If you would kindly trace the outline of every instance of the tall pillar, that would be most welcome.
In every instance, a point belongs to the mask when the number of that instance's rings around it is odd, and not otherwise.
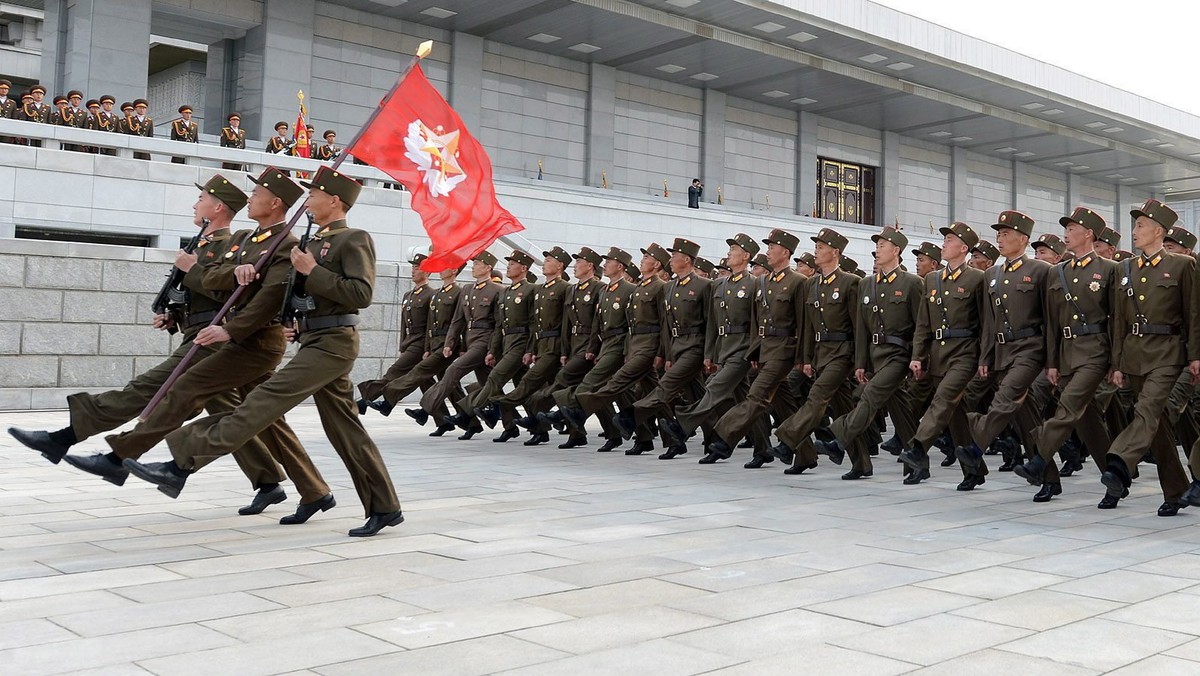
[[[1117,185],[1116,190],[1117,195],[1115,207],[1109,225],[1115,230],[1121,234],[1121,248],[1133,252],[1132,233],[1132,219],[1128,212],[1135,206],[1131,187],[1126,185]]]
[[[703,92],[703,110],[702,117],[700,177],[705,187],[710,186],[704,195],[709,201],[716,202],[716,187],[725,184],[725,134],[727,98],[725,93],[706,88]]]
[[[73,89],[80,89],[91,99],[110,93],[120,101],[144,97],[147,91],[152,0],[46,0],[43,28],[41,79],[51,96]]]
[[[200,103],[203,120],[202,133],[219,134],[222,127],[226,126],[226,115],[234,111],[229,108],[233,71],[231,60],[234,47],[234,40],[224,39],[209,45],[207,53],[205,78],[203,88],[203,99]]]
[[[294,124],[298,108],[297,92],[310,88],[316,0],[265,0],[262,24],[248,31],[245,38],[245,51],[240,66],[241,80],[247,84],[241,93],[242,124],[252,136],[257,129],[257,139],[267,139],[274,134],[273,124],[281,120]]]
[[[1067,173],[1067,186],[1065,200],[1065,210],[1069,211],[1074,209],[1074,207],[1083,203],[1081,191],[1081,183],[1082,177],[1077,174]]]
[[[1025,212],[1027,207],[1025,203],[1026,190],[1028,178],[1028,165],[1024,162],[1012,160],[1012,177],[1011,186],[1010,209],[1014,209],[1020,211]]]
[[[482,116],[483,38],[456,30],[451,36],[451,55],[449,81],[449,101],[468,129],[478,135]]]
[[[878,192],[876,215],[876,224],[880,226],[893,225],[897,220],[899,215],[900,149],[900,137],[898,133],[885,131],[882,136],[881,180],[877,186]],[[901,223],[902,226],[912,225]]]
[[[817,120],[814,114],[801,111],[798,115],[798,134],[795,158],[795,173],[796,177],[795,194],[796,213],[809,213],[814,217],[820,217],[814,210],[817,199]]]
[[[585,185],[596,187],[603,186],[605,172],[611,173],[614,167],[615,155],[615,110],[616,68],[595,63],[590,63],[589,68],[589,90],[587,102],[586,127],[587,131]]]
[[[966,150],[956,146],[951,149],[950,191],[950,200],[949,209],[951,221],[965,221],[967,217],[968,199]]]

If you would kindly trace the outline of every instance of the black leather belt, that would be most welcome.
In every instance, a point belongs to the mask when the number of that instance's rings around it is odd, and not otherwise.
[[[1105,321],[1098,324],[1090,324],[1067,326],[1062,328],[1062,337],[1065,339],[1072,339],[1076,337],[1088,335],[1100,334],[1107,331],[1107,327]]]
[[[661,329],[657,326],[648,326],[645,325],[641,326],[635,326],[629,327],[628,331],[630,335],[647,335],[660,333]]]
[[[571,330],[571,335],[582,335],[590,334],[593,328],[589,326],[586,327],[578,325],[572,325]]]
[[[540,340],[547,338],[559,337],[561,334],[561,329],[552,329],[550,330],[541,331],[536,334],[537,339]]]
[[[347,327],[359,325],[360,320],[359,314],[345,314],[343,315],[332,315],[307,318],[303,317],[299,319],[298,324],[301,332],[340,327]]]
[[[704,327],[687,327],[683,328],[672,328],[670,332],[673,337],[686,336],[703,334],[705,331]]]
[[[854,339],[851,333],[822,331],[822,332],[815,332],[815,342],[819,343],[826,342],[848,342]]]
[[[606,330],[607,331],[602,332],[601,337],[604,339],[608,339],[619,335],[626,334],[628,331],[626,327],[615,328]]]
[[[871,343],[875,345],[880,345],[884,344],[893,345],[907,349],[911,349],[911,338],[907,338],[900,336],[877,333],[871,335]]]
[[[494,329],[494,322],[491,320],[476,320],[468,323],[468,329]]]
[[[1135,323],[1130,326],[1130,335],[1140,336],[1151,335],[1180,335],[1181,331],[1179,326],[1173,325],[1168,325],[1141,323]]]
[[[795,330],[791,328],[782,328],[770,326],[765,327],[760,327],[758,332],[760,337],[795,337]]]
[[[1038,325],[1014,331],[1010,329],[996,333],[996,337],[998,344],[1004,344],[1009,341],[1021,339],[1038,335],[1042,333],[1042,327]]]
[[[201,324],[209,324],[213,318],[217,315],[217,311],[207,311],[204,312],[189,314],[186,319],[184,326],[185,330]]]
[[[523,334],[527,334],[530,332],[528,327],[512,327],[504,329],[503,333],[505,336],[512,335]]]
[[[716,329],[719,336],[748,333],[750,328],[749,325],[740,325],[734,326],[720,326]]]
[[[439,337],[444,336],[448,334],[448,329],[434,329],[429,332],[430,337]]]
[[[938,340],[975,337],[978,333],[972,329],[939,328],[934,330],[934,338]]]

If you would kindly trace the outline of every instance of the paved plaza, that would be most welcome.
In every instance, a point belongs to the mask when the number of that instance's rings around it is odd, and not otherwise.
[[[810,476],[784,477],[778,462],[756,472],[740,468],[747,450],[728,463],[700,467],[697,449],[675,461],[594,452],[599,443],[570,451],[491,442],[492,432],[468,442],[432,438],[403,415],[366,418],[394,477],[408,521],[367,540],[345,537],[363,517],[345,471],[321,431],[314,407],[302,407],[288,417],[338,496],[339,506],[301,526],[278,526],[283,504],[255,517],[235,514],[252,494],[233,462],[220,462],[194,478],[174,502],[134,477],[122,488],[44,460],[3,434],[0,459],[0,674],[98,673],[111,674],[655,674],[955,674],[1196,674],[1200,667],[1200,510],[1188,509],[1173,519],[1154,515],[1161,500],[1152,466],[1116,511],[1095,510],[1102,491],[1094,466],[1064,481],[1064,495],[1043,506],[1030,502],[1034,490],[1012,474],[993,473],[978,491],[957,493],[958,469],[936,470],[932,482],[905,487],[891,455],[878,458],[875,479],[839,481],[843,469],[824,464]],[[0,413],[0,425],[56,429],[66,423],[63,412]],[[75,450],[98,451],[103,443],[92,439]],[[145,459],[167,458],[160,448]]]

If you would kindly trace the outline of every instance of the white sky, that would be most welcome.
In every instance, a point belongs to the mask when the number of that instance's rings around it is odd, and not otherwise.
[[[993,3],[982,0],[872,0],[877,3],[1003,47],[1200,116],[1200,84],[1195,65],[1200,56],[1197,34],[1200,29],[1200,0],[1139,0],[1130,3],[1111,0],[1001,0]]]

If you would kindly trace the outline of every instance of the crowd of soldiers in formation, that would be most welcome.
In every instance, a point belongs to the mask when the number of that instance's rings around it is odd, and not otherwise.
[[[280,482],[290,477],[301,496],[295,512],[279,522],[298,525],[336,505],[333,495],[283,415],[312,396],[328,438],[350,473],[368,521],[349,535],[368,536],[404,521],[391,479],[360,418],[372,409],[386,416],[407,396],[421,390],[420,404],[403,412],[438,437],[460,427],[463,441],[499,425],[501,444],[528,433],[525,446],[545,445],[556,428],[566,449],[588,446],[588,418],[596,416],[604,440],[598,452],[648,453],[660,439],[666,461],[702,444],[701,465],[729,460],[737,447],[751,449],[746,469],[781,461],[791,476],[812,471],[821,455],[837,466],[851,459],[843,480],[872,478],[878,448],[897,456],[906,486],[930,479],[930,452],[941,451],[941,467],[960,465],[963,492],[985,484],[990,453],[1039,490],[1033,500],[1045,502],[1062,493],[1062,477],[1082,471],[1085,452],[1096,463],[1106,492],[1098,508],[1117,508],[1144,461],[1156,464],[1164,500],[1157,514],[1170,517],[1187,505],[1200,506],[1200,456],[1194,385],[1200,377],[1200,323],[1195,322],[1195,236],[1177,224],[1176,212],[1153,198],[1132,211],[1134,254],[1118,249],[1120,237],[1092,208],[1078,207],[1060,219],[1064,235],[1033,238],[1034,221],[1019,211],[1003,211],[993,225],[995,246],[962,221],[941,228],[942,244],[924,242],[910,250],[906,233],[890,226],[875,235],[874,268],[867,274],[845,255],[848,239],[830,227],[813,234],[811,252],[801,252],[801,237],[777,228],[762,240],[736,233],[718,266],[701,259],[698,243],[678,237],[668,249],[651,242],[638,260],[621,248],[543,251],[542,280],[531,273],[535,258],[520,249],[507,255],[503,286],[494,254],[484,250],[469,261],[471,282],[460,285],[461,268],[441,270],[433,289],[418,257],[401,308],[399,357],[381,378],[352,385],[349,376],[359,349],[358,312],[372,302],[376,256],[370,235],[345,222],[362,184],[325,166],[302,188],[283,170],[267,167],[248,196],[219,173],[203,185],[193,213],[200,245],[175,257],[183,296],[155,315],[153,328],[183,332],[184,341],[169,358],[116,391],[68,396],[69,425],[56,431],[9,429],[11,435],[55,464],[62,462],[121,486],[131,473],[176,498],[194,472],[231,453],[257,493],[240,514],[256,514],[287,499]],[[130,430],[105,437],[110,453],[69,454],[73,445],[134,420],[194,346],[198,354],[156,407]],[[288,210],[300,202],[320,229],[306,251],[284,227]],[[165,440],[172,459],[141,464],[141,456]],[[257,228],[230,233],[230,221],[244,207]],[[240,287],[233,312],[216,323],[217,310]],[[292,360],[278,371],[288,339],[301,345]],[[915,256],[915,275],[901,261],[908,250]],[[1184,473],[1178,443],[1187,455],[1192,481]],[[883,442],[886,415],[896,434]],[[296,321],[279,311],[286,299]]]
[[[746,469],[781,461],[792,476],[815,469],[820,455],[837,465],[851,461],[843,480],[872,478],[879,448],[897,456],[905,485],[930,478],[930,453],[940,451],[941,467],[961,467],[960,491],[976,490],[990,473],[985,455],[1000,455],[999,471],[1012,471],[1039,488],[1033,501],[1045,502],[1062,493],[1062,478],[1083,470],[1084,453],[1094,459],[1106,490],[1098,508],[1116,508],[1144,461],[1156,463],[1164,501],[1157,514],[1170,517],[1189,504],[1200,506],[1200,467],[1194,383],[1200,373],[1200,325],[1192,321],[1196,237],[1180,226],[1172,209],[1152,199],[1133,211],[1136,255],[1119,249],[1120,236],[1094,210],[1081,206],[1060,220],[1064,235],[1033,236],[1034,220],[1015,210],[998,215],[993,245],[964,222],[941,228],[942,245],[926,241],[910,251],[907,235],[891,226],[876,234],[873,271],[865,273],[844,254],[848,239],[829,227],[814,235],[812,252],[800,253],[801,238],[778,228],[761,241],[741,233],[727,240],[728,252],[716,266],[699,256],[700,246],[685,238],[642,248],[640,260],[620,249],[545,250],[540,282],[530,272],[534,257],[518,249],[505,259],[508,285],[501,285],[495,256],[485,250],[470,262],[471,284],[456,282],[461,270],[444,270],[435,289],[414,260],[413,287],[402,300],[399,358],[382,378],[359,383],[358,413],[375,410],[387,417],[407,397],[421,389],[420,405],[402,411],[437,437],[460,428],[462,441],[498,426],[500,444],[526,435],[525,446],[548,444],[555,429],[564,437],[560,450],[588,446],[588,418],[596,416],[603,440],[596,451],[642,455],[661,443],[663,461],[678,458],[699,445],[701,465],[727,461],[737,447],[751,449]],[[1193,481],[1183,471],[1176,443],[1183,443]],[[915,256],[915,275],[900,260],[908,250]],[[888,416],[896,435],[883,442]]]
[[[46,88],[37,83],[21,94],[19,103],[10,93],[11,81],[0,79],[0,119],[15,119],[53,125],[147,137],[154,137],[155,121],[147,115],[148,101],[142,98],[117,105],[114,96],[106,94],[97,99],[84,100],[84,93],[76,89],[52,98],[53,105],[45,104]],[[170,140],[199,143],[199,126],[193,119],[193,107],[185,104],[178,108],[179,117],[170,122]],[[325,130],[321,137],[325,143],[318,143],[313,125],[306,125],[310,157],[323,161],[334,160],[341,152],[334,130]],[[265,152],[298,157],[295,138],[287,122],[281,121],[274,126],[276,134],[266,142]],[[240,127],[241,115],[235,111],[227,115],[227,124],[220,132],[220,147],[246,148],[246,130]],[[91,146],[68,144],[63,149],[113,155],[113,150]],[[38,140],[19,138],[4,139],[22,145],[41,145]],[[136,153],[137,158],[148,159],[145,153]],[[226,165],[225,169],[236,169],[238,165]]]

